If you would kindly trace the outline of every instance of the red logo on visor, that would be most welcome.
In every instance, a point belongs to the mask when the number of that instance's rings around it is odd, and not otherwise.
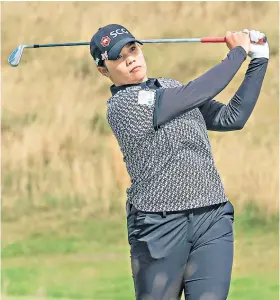
[[[111,40],[109,36],[106,36],[102,37],[102,38],[100,42],[103,47],[105,47],[109,45]]]

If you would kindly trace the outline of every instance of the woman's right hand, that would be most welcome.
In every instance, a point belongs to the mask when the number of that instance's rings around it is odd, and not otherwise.
[[[251,43],[250,39],[249,34],[241,31],[235,32],[233,32],[227,31],[226,36],[226,42],[227,46],[230,50],[238,46],[239,46],[243,47],[247,54],[249,54],[248,53],[250,49],[250,43]]]

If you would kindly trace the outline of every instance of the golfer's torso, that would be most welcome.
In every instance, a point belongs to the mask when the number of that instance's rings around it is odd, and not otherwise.
[[[125,161],[127,169],[131,179],[131,187],[127,189],[128,201],[134,205],[137,209],[145,211],[175,211],[211,205],[227,201],[221,180],[215,166],[204,120],[198,108],[192,110],[174,119],[163,126],[158,130],[154,130],[153,123],[154,102],[146,105],[139,103],[139,91],[143,89],[139,86],[133,86],[119,92],[109,99],[107,115],[109,123],[117,139]],[[181,84],[176,81],[169,79],[158,79],[163,88],[174,87]]]

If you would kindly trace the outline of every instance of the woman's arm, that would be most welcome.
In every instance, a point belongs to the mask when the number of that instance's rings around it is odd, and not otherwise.
[[[254,108],[260,93],[263,81],[267,68],[268,62],[268,58],[255,58],[250,63],[244,79],[241,85],[233,97],[227,105],[221,103],[214,100],[208,101],[199,107],[202,114],[205,120],[208,130],[219,131],[229,131],[242,129],[250,116]]]
[[[227,86],[240,68],[246,58],[247,54],[243,47],[238,46],[230,50],[226,58],[220,63],[198,78],[185,85],[173,88],[162,89],[156,90],[156,100],[154,114],[154,128],[157,129],[164,124],[182,114],[192,109],[200,106],[207,101],[211,100]]]

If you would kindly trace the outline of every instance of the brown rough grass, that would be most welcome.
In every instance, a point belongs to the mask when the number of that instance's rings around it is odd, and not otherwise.
[[[224,35],[227,30],[239,30],[245,28],[255,28],[266,32],[270,42],[271,58],[263,88],[256,107],[246,126],[242,131],[226,133],[210,133],[214,156],[228,195],[238,211],[246,204],[253,203],[270,215],[278,209],[278,92],[279,74],[278,3],[274,2],[5,2],[1,4],[2,46],[1,51],[2,73],[2,188],[4,217],[11,218],[36,213],[50,209],[77,209],[85,214],[102,212],[121,211],[125,200],[125,189],[130,184],[118,146],[106,122],[106,101],[110,96],[109,89],[110,83],[98,74],[87,47],[73,47],[41,49],[26,49],[19,68],[11,68],[7,63],[7,57],[18,44],[81,41],[89,41],[93,33],[101,26],[111,23],[120,23],[127,27],[139,38],[170,38]],[[221,61],[229,50],[223,45],[145,45],[144,50],[149,68],[149,77],[171,77],[186,83]],[[217,99],[225,103],[230,99],[241,82],[249,60],[247,60],[239,73]]]

